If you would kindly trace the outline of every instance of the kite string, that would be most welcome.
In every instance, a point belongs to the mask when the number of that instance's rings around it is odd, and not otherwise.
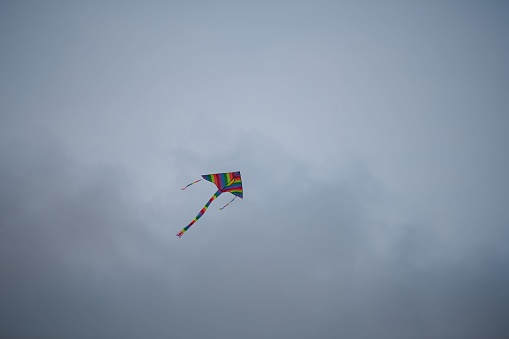
[[[224,209],[226,207],[231,203],[238,197],[236,195],[232,200],[222,207],[218,209],[220,210]]]
[[[183,188],[180,189],[183,190],[184,190],[188,187],[204,179],[200,179],[198,180],[193,182],[189,184]]]

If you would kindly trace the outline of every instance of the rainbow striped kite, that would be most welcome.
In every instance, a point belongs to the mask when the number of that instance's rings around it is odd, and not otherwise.
[[[194,219],[177,234],[179,238],[183,236],[186,231],[205,213],[211,203],[221,194],[225,192],[231,193],[236,196],[229,202],[224,206],[220,208],[221,210],[230,204],[234,200],[238,197],[243,198],[243,193],[241,176],[239,170],[238,172],[220,173],[214,174],[202,175],[203,179],[201,179],[189,184],[185,187],[180,190],[184,190],[188,187],[204,179],[213,183],[217,186],[218,189],[205,205]]]

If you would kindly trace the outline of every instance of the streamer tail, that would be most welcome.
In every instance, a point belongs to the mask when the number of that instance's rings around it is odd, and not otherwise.
[[[189,184],[183,188],[180,189],[183,190],[184,190],[188,187],[204,179],[200,179],[198,180],[193,182]]]
[[[222,210],[235,200],[237,197],[236,195],[232,200],[222,207],[218,209],[221,210]]]
[[[222,192],[221,190],[218,190],[209,200],[192,221],[180,231],[177,235],[179,238],[183,236],[186,231],[204,214],[210,205]]]

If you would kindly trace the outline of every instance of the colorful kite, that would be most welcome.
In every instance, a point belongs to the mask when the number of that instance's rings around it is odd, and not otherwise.
[[[219,195],[225,192],[231,193],[236,196],[229,202],[224,206],[220,208],[221,210],[230,204],[234,200],[238,197],[243,198],[243,193],[241,177],[240,172],[230,172],[228,173],[220,173],[214,174],[202,175],[203,179],[204,179],[213,183],[217,186],[218,190],[214,194],[200,211],[196,217],[185,227],[177,234],[179,238],[205,213],[212,201],[216,199]],[[185,187],[180,190],[184,190],[188,187],[202,180],[201,179],[189,184]]]

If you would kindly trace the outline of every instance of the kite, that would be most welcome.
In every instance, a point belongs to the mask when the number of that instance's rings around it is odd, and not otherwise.
[[[231,193],[235,196],[233,199],[220,209],[221,210],[223,209],[236,199],[238,197],[243,198],[242,180],[241,179],[240,171],[235,172],[222,173],[203,175],[202,176],[203,179],[200,179],[189,184],[180,190],[184,190],[188,187],[204,179],[213,183],[217,186],[218,189],[205,205],[194,219],[177,234],[179,238],[183,236],[186,231],[204,214],[210,205],[217,197],[223,193],[227,192]]]

